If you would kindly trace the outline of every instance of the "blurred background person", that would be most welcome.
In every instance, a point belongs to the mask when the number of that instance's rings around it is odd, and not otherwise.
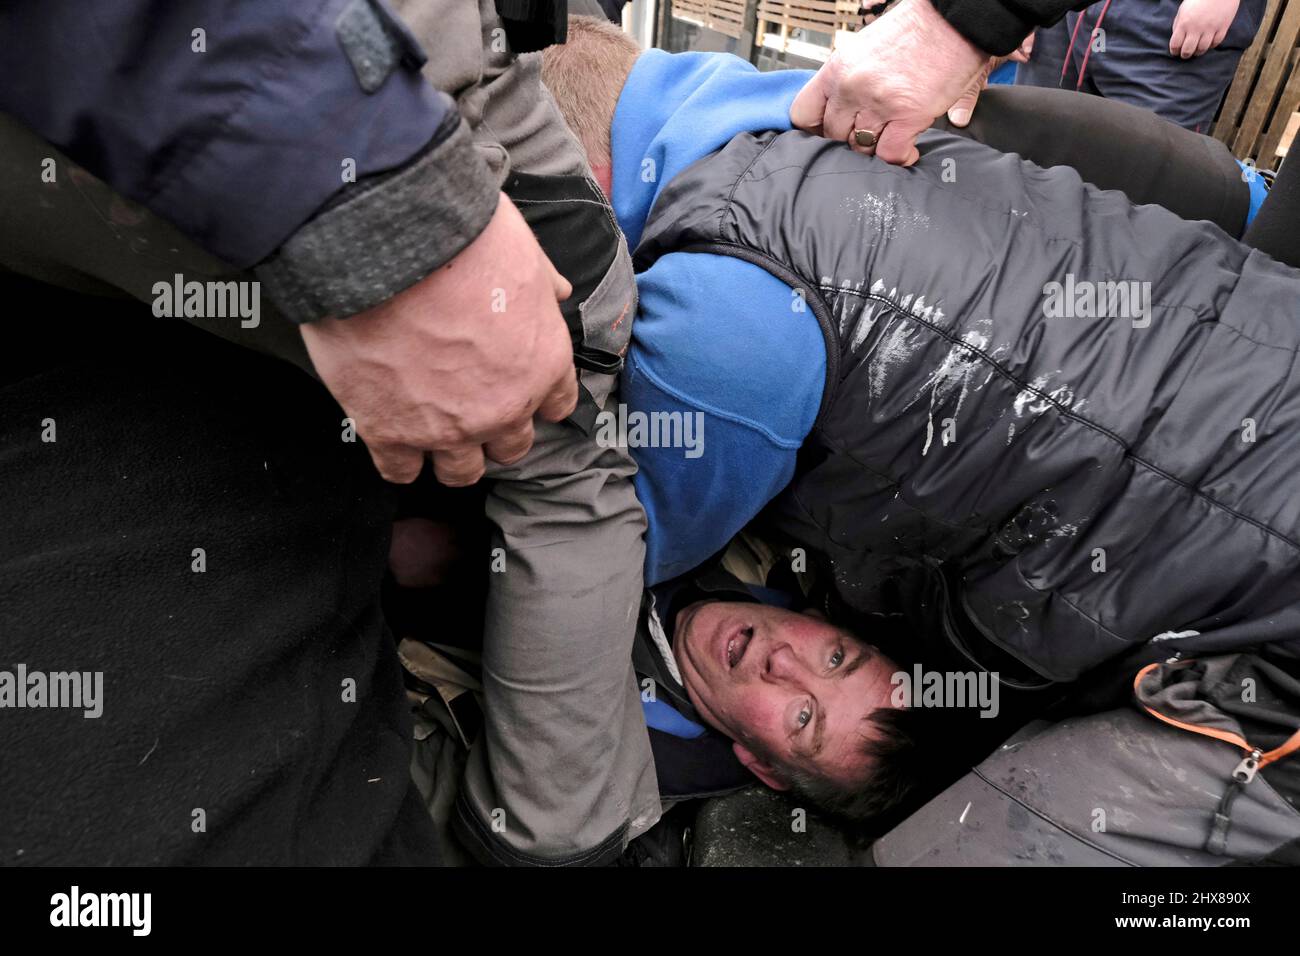
[[[1030,59],[1018,68],[1017,84],[1075,89],[1141,106],[1170,121],[1206,134],[1240,59],[1260,28],[1267,0],[1104,0],[1067,16],[1057,24],[1037,30]]]

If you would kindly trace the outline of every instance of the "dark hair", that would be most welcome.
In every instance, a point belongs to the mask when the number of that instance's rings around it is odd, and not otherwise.
[[[874,731],[865,736],[859,751],[870,759],[866,779],[851,786],[799,768],[788,769],[793,792],[833,816],[857,825],[859,830],[879,832],[889,828],[915,807],[914,795],[928,791],[934,765],[942,763],[942,725],[947,722],[932,710],[884,707],[875,709],[866,719]]]

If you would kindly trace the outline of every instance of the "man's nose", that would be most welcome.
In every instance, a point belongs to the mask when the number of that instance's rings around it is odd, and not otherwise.
[[[790,645],[786,643],[782,643],[773,648],[768,657],[766,673],[769,679],[779,682],[786,682],[795,679],[800,673],[802,668],[798,659]]]

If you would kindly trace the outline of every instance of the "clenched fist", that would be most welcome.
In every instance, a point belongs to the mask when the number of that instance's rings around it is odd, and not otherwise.
[[[895,164],[910,165],[920,158],[914,140],[969,89],[988,62],[990,57],[959,34],[926,0],[904,0],[840,46],[797,96],[790,109],[793,126],[834,140],[847,141],[857,149]],[[878,138],[874,145],[858,144],[853,135],[855,130],[871,131]]]
[[[492,219],[481,234],[448,263],[384,303],[347,318],[329,318],[301,326],[303,338],[318,374],[355,424],[383,478],[408,484],[420,474],[425,454],[432,453],[437,478],[447,485],[471,485],[484,474],[485,456],[506,465],[523,457],[533,444],[533,414],[558,422],[574,410],[578,393],[570,336],[557,304],[572,292],[568,282],[555,270],[515,206],[502,194]]]

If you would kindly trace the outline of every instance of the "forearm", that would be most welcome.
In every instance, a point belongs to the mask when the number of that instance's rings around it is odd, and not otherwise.
[[[631,661],[642,583],[644,517],[630,481],[635,467],[624,449],[603,449],[576,429],[564,424],[540,427],[533,451],[518,465],[496,467],[485,511],[495,527],[483,650],[484,734],[471,756],[460,806],[462,834],[473,840],[478,854],[502,862],[527,865],[564,860],[598,863],[621,852],[623,842],[653,822],[659,809],[654,770]],[[502,811],[504,830],[493,826]]]
[[[450,259],[482,229],[496,206],[496,183],[472,146],[451,98],[431,88],[418,73],[423,54],[399,23],[368,2],[325,0],[309,5],[275,2],[229,8],[212,0],[183,5],[127,0],[88,18],[83,5],[66,0],[12,3],[0,10],[0,35],[9,39],[0,62],[0,107],[127,197],[174,225],[191,241],[238,270],[261,263],[261,277],[287,316],[299,321],[357,310],[382,301]],[[423,229],[415,241],[398,245],[374,241],[377,225],[398,206]]]
[[[395,171],[364,180],[344,190],[322,210],[299,227],[280,247],[253,269],[282,315],[299,324],[327,316],[342,317],[357,314],[413,285],[450,260],[482,232],[496,208],[499,194],[495,179],[475,151],[467,128],[453,109],[443,130],[412,161]]]

